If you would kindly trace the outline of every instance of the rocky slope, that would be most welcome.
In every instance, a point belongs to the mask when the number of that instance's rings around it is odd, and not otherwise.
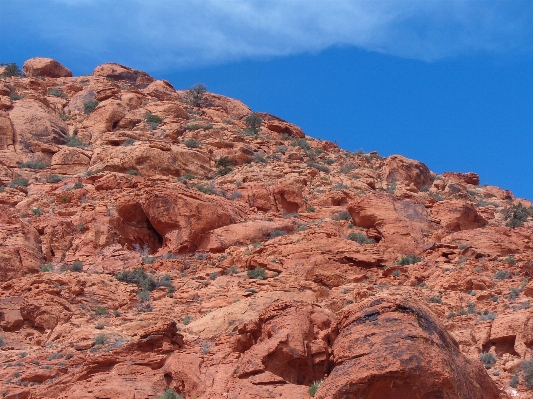
[[[342,150],[335,144],[306,137],[299,127],[266,113],[254,113],[242,102],[200,90],[176,91],[170,83],[117,64],[102,64],[89,76],[72,77],[71,71],[52,59],[35,58],[24,63],[25,76],[0,79],[0,393],[7,398],[159,398],[167,389],[186,398],[399,398],[532,398],[533,283],[527,282],[533,273],[532,204],[494,186],[480,186],[476,173],[433,173],[422,163],[396,155],[388,157]]]

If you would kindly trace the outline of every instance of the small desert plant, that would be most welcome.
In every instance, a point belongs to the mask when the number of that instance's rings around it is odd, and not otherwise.
[[[104,345],[107,343],[108,339],[108,337],[104,334],[98,334],[94,339],[94,343],[97,345]]]
[[[415,254],[411,254],[409,255],[405,255],[400,258],[396,263],[403,266],[417,263],[421,261],[423,259]]]
[[[366,244],[374,244],[377,242],[376,241],[368,237],[364,234],[362,233],[358,233],[352,232],[348,235],[348,239],[352,241],[358,242],[358,243],[363,245]]]
[[[216,167],[221,168],[228,167],[232,165],[232,162],[230,158],[223,156],[216,161]]]
[[[74,136],[68,136],[66,139],[66,145],[70,147],[76,147],[80,148],[85,146],[84,145],[80,138],[76,135],[72,135]]]
[[[339,213],[332,216],[331,219],[334,220],[338,221],[341,220],[351,220],[351,216],[349,212],[345,211],[343,211]]]
[[[0,64],[0,66],[1,66],[5,67],[4,71],[0,76],[0,78],[7,77],[21,77],[22,75],[20,69],[16,63],[7,63],[5,64]]]
[[[497,359],[492,353],[488,352],[486,353],[481,353],[479,356],[480,360],[484,365],[486,369],[489,369],[496,363]]]
[[[265,269],[260,267],[255,267],[257,268],[248,271],[247,274],[249,278],[253,279],[257,279],[261,280],[265,278],[266,276],[266,271]]]
[[[63,180],[63,177],[60,176],[55,174],[53,174],[49,176],[47,180],[48,183],[57,183]]]
[[[272,230],[271,232],[270,230],[269,236],[270,238],[274,238],[283,236],[287,234],[285,231],[281,230]]]
[[[259,163],[264,164],[268,163],[268,162],[264,156],[260,154],[254,154],[252,157],[252,162],[255,163]]]
[[[59,89],[55,88],[51,88],[53,89],[48,90],[47,94],[53,96],[59,97],[65,99],[68,97],[64,92]]]
[[[69,270],[75,272],[79,272],[83,270],[83,263],[80,261],[76,261],[70,266]]]
[[[168,388],[170,389],[165,390],[165,391],[162,396],[161,396],[156,399],[184,399],[184,396],[181,394],[176,394],[176,392],[172,389]]]
[[[394,277],[398,277],[402,274],[401,270],[395,270],[392,272],[392,276]]]
[[[9,95],[10,99],[14,101],[17,100],[21,100],[19,99],[25,98],[23,96],[18,94],[19,93],[13,92],[12,91]]]
[[[53,269],[53,265],[49,263],[42,265],[40,269],[41,272],[51,272]]]
[[[194,186],[197,190],[205,194],[216,194],[216,189],[215,191],[214,187],[202,185],[203,184],[198,184]]]
[[[102,306],[97,306],[94,308],[94,312],[96,316],[108,316],[108,312],[107,308],[106,308]]]
[[[523,204],[518,203],[509,207],[505,209],[503,213],[505,220],[507,220],[506,226],[509,227],[514,228],[523,226],[524,222],[526,222],[529,216],[531,216],[531,210],[522,205]]]
[[[25,162],[21,162],[19,165],[20,168],[27,169],[44,169],[50,166],[50,165],[38,160],[32,160]]]
[[[138,171],[133,169],[130,169],[126,171],[126,174],[133,175],[138,175],[139,173]]]
[[[314,162],[311,162],[307,164],[308,166],[316,169],[325,173],[330,173],[330,169],[327,167],[323,165],[318,164]]]
[[[494,278],[502,280],[507,278],[510,277],[511,273],[506,270],[501,270],[497,272],[496,272],[494,276]]]
[[[183,319],[182,323],[185,325],[187,325],[193,320],[192,316],[188,315],[186,315]]]
[[[253,134],[257,134],[259,131],[261,127],[262,123],[262,119],[258,114],[254,113],[252,113],[245,118],[245,122],[248,127]]]
[[[89,100],[84,103],[84,113],[88,115],[92,113],[97,106],[99,105],[99,101],[95,100]]]
[[[11,188],[18,187],[27,187],[29,184],[29,180],[25,178],[20,177],[14,179],[9,183],[9,187]]]
[[[186,104],[196,107],[201,107],[204,102],[204,96],[207,90],[206,86],[202,84],[197,84],[187,90],[183,99]]]
[[[145,120],[146,122],[150,127],[152,129],[156,128],[157,126],[163,122],[163,119],[160,117],[156,115],[149,113],[148,112],[145,116]]]
[[[316,393],[324,381],[325,380],[320,380],[313,382],[309,388],[308,392],[309,394],[309,396],[314,397]]]
[[[122,146],[132,146],[136,140],[129,138],[125,140],[121,145]]]
[[[190,138],[186,140],[184,144],[185,144],[186,147],[191,148],[197,148],[200,146],[200,142],[194,139],[194,138]]]
[[[32,211],[33,215],[37,216],[41,216],[42,212],[43,211],[39,208],[33,208]]]

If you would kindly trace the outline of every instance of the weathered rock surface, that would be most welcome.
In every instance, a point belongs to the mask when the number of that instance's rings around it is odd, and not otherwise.
[[[72,77],[72,72],[67,68],[62,65],[57,61],[53,59],[49,58],[40,57],[36,57],[26,61],[23,66],[22,71],[25,76],[34,77],[47,77],[51,78]]]

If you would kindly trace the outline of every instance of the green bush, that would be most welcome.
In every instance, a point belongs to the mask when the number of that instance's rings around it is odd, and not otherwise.
[[[259,131],[261,127],[262,123],[262,119],[258,114],[254,113],[252,113],[245,118],[245,122],[246,124],[253,134],[257,134]]]
[[[252,156],[252,162],[255,163],[259,163],[264,164],[268,163],[268,162],[263,155],[257,153]]]
[[[49,176],[47,180],[48,183],[57,183],[63,180],[63,177],[60,176],[55,174],[53,174]]]
[[[501,270],[497,272],[496,272],[494,276],[494,278],[502,280],[507,278],[510,277],[511,273],[509,271],[505,270]]]
[[[74,189],[80,189],[84,187],[83,183],[80,181],[78,181],[74,183],[73,188]]]
[[[33,169],[44,169],[49,167],[50,165],[38,160],[32,160],[25,162],[21,162],[19,165],[20,168]]]
[[[108,316],[108,312],[107,308],[106,308],[102,306],[97,306],[94,308],[94,312],[96,316]]]
[[[265,269],[260,267],[255,267],[257,268],[248,271],[247,274],[249,278],[253,279],[257,279],[261,280],[265,278],[266,276],[266,271]]]
[[[21,71],[17,64],[15,63],[7,63],[3,64],[0,64],[0,66],[6,67],[5,68],[4,72],[0,75],[0,78],[9,77],[21,77],[22,75]]]
[[[95,100],[90,100],[84,103],[84,113],[88,115],[92,113],[97,106],[99,105],[99,101]]]
[[[503,213],[505,221],[507,221],[506,226],[509,227],[514,228],[523,226],[524,222],[526,222],[528,218],[532,214],[532,210],[527,208],[519,203],[506,208]]]
[[[217,171],[218,175],[223,176],[228,174],[232,172],[233,170],[233,168],[229,167],[222,167],[224,168],[219,168]]]
[[[184,144],[185,144],[186,147],[191,148],[197,148],[200,146],[200,142],[194,139],[194,138],[190,138],[186,140]]]
[[[132,139],[133,138],[129,138],[125,140],[121,145],[122,146],[132,146],[136,140]]]
[[[108,337],[104,334],[98,334],[94,339],[94,343],[97,345],[104,345],[107,343],[108,339]]]
[[[83,263],[80,261],[76,261],[70,266],[69,270],[75,272],[79,272],[83,270]]]
[[[206,86],[202,84],[197,84],[192,87],[186,90],[183,100],[186,104],[196,107],[201,107],[204,102],[204,96],[207,90]]]
[[[318,164],[314,162],[311,162],[306,165],[313,168],[314,168],[325,173],[330,173],[330,169],[326,166]]]
[[[331,219],[334,220],[338,221],[341,220],[347,220],[347,221],[351,220],[351,216],[349,212],[345,211],[341,211],[341,212],[332,216]]]
[[[119,281],[131,284],[134,284],[140,287],[142,291],[152,291],[157,288],[162,286],[167,287],[170,293],[175,291],[175,288],[172,284],[170,280],[170,276],[164,275],[157,281],[152,274],[146,273],[143,269],[139,267],[132,270],[126,270],[122,272],[117,273],[116,277]]]
[[[133,175],[137,175],[139,174],[137,170],[131,169],[130,169],[126,171],[126,174]]]
[[[216,192],[214,188],[210,186],[206,186],[201,184],[198,184],[194,186],[197,190],[205,194],[216,194]]]
[[[61,98],[66,99],[68,98],[67,94],[62,91],[61,90],[56,88],[51,88],[53,89],[48,90],[47,94],[51,96],[55,96]]]
[[[376,241],[368,237],[364,234],[362,233],[358,233],[352,232],[348,235],[348,239],[356,242],[363,245],[366,244],[374,244],[377,242]]]
[[[232,166],[232,162],[230,158],[223,156],[216,161],[216,166],[220,168]]]
[[[184,399],[184,396],[181,394],[176,394],[176,392],[172,389],[167,389],[162,396],[161,396],[156,399]]]
[[[150,125],[151,129],[153,129],[155,128],[163,122],[163,119],[160,117],[156,115],[149,113],[148,112],[145,116],[145,120],[148,125]]]
[[[72,135],[74,136],[67,136],[66,141],[66,145],[70,147],[76,147],[80,148],[85,146],[84,145],[77,135]]]
[[[285,231],[281,230],[272,230],[271,232],[270,230],[269,236],[270,238],[274,238],[283,236],[287,234]]]
[[[309,396],[314,397],[316,393],[324,381],[325,380],[320,380],[312,383],[308,390]]]
[[[13,92],[12,91],[9,95],[10,99],[14,101],[19,100],[25,97],[22,97],[24,96],[17,94],[19,93]]]
[[[421,261],[423,259],[415,254],[411,254],[409,255],[405,255],[400,258],[396,263],[403,266],[417,263]]]
[[[53,265],[49,263],[48,263],[41,266],[40,271],[43,272],[51,272],[53,269]]]
[[[182,323],[185,325],[187,325],[193,320],[192,316],[188,315],[186,315],[183,319]]]
[[[32,211],[33,215],[37,216],[41,216],[42,212],[43,211],[39,208],[33,208]]]
[[[488,352],[486,353],[481,353],[479,356],[480,360],[484,365],[486,369],[490,369],[497,361],[497,359],[492,353]]]
[[[11,188],[18,187],[27,187],[29,184],[29,180],[25,178],[20,177],[14,179],[9,183],[9,187]]]
[[[522,375],[524,383],[529,389],[533,389],[533,360],[528,360],[530,361],[524,361],[522,364],[521,368],[523,375]]]

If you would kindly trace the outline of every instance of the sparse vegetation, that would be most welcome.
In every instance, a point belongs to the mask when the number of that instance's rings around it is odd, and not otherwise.
[[[80,261],[76,261],[70,266],[69,270],[75,272],[81,272],[83,269],[83,263]]]
[[[503,212],[504,218],[507,221],[506,224],[507,227],[515,228],[520,227],[527,221],[528,217],[532,215],[533,212],[531,208],[527,208],[520,203],[507,207]]]
[[[44,169],[49,167],[50,165],[43,162],[39,160],[29,160],[31,161],[21,162],[19,165],[20,168],[27,169]]]
[[[76,147],[80,148],[84,147],[84,143],[81,140],[77,135],[71,135],[73,136],[68,136],[66,139],[66,145],[70,147]]]
[[[204,103],[204,96],[207,90],[206,86],[202,84],[197,84],[186,90],[186,92],[183,98],[183,102],[189,105],[196,107],[201,107]]]
[[[497,358],[492,353],[488,352],[484,353],[481,353],[479,356],[480,360],[483,364],[486,369],[490,369],[497,361]]]
[[[533,389],[533,360],[523,361],[521,368],[522,372],[522,376],[524,384],[530,389]]]
[[[172,284],[169,275],[164,275],[158,279],[154,278],[153,274],[146,273],[143,269],[139,267],[132,270],[126,270],[122,272],[117,273],[116,277],[119,281],[139,286],[142,291],[152,291],[157,288],[162,286],[167,287],[169,294],[173,293],[175,291],[175,287]]]
[[[269,236],[270,238],[274,238],[283,236],[287,234],[285,231],[281,230],[272,230],[271,232],[270,230]]]
[[[66,93],[57,88],[53,88],[49,90],[48,90],[47,94],[51,96],[55,96],[60,98],[67,99],[68,97]]]
[[[348,239],[356,242],[363,245],[366,244],[375,244],[376,242],[375,240],[368,237],[364,234],[362,233],[358,233],[352,232],[348,234]]]
[[[248,127],[248,128],[252,134],[257,135],[261,127],[262,123],[262,119],[258,114],[254,113],[252,113],[245,118],[245,122]]]
[[[21,77],[22,75],[21,71],[19,67],[16,63],[0,63],[0,66],[5,67],[4,71],[0,76],[0,78],[11,77]]]
[[[184,396],[181,394],[177,394],[174,390],[169,388],[170,389],[165,390],[165,391],[162,396],[161,396],[156,399],[184,399]]]
[[[186,147],[191,148],[197,148],[200,146],[200,142],[196,140],[193,138],[188,138],[184,143]]]
[[[497,272],[496,272],[494,276],[494,278],[502,280],[507,278],[510,277],[510,272],[506,270],[501,270]]]
[[[48,177],[47,182],[50,183],[57,183],[63,180],[63,177],[55,174],[52,174]]]
[[[247,274],[249,278],[253,279],[257,279],[261,280],[265,278],[266,276],[266,271],[265,269],[260,267],[255,267],[257,268],[248,271]]]
[[[400,258],[397,262],[397,264],[404,266],[418,263],[419,262],[423,259],[415,254],[411,254],[409,255],[405,255]]]
[[[49,263],[42,265],[40,269],[41,272],[51,272],[53,269],[53,265]]]
[[[14,179],[9,183],[9,187],[11,188],[20,187],[27,187],[29,184],[29,180],[25,178],[20,177]]]
[[[321,385],[323,384],[324,380],[319,380],[314,382],[313,382],[309,388],[308,392],[311,397],[314,397]]]
[[[99,101],[95,100],[89,100],[84,103],[84,113],[87,115],[91,114],[94,110],[99,104]]]
[[[145,122],[150,126],[151,130],[155,129],[156,127],[162,123],[163,123],[163,119],[160,117],[156,115],[149,113],[148,112],[145,116]]]
[[[185,325],[187,325],[193,320],[192,316],[188,315],[186,315],[183,319],[182,323]]]
[[[308,166],[316,169],[322,172],[326,173],[330,173],[330,169],[326,166],[318,164],[314,162],[311,162],[307,164]]]
[[[347,221],[351,220],[351,216],[349,212],[345,211],[341,211],[341,212],[332,216],[331,219],[334,220],[338,221],[341,220],[347,220]]]

